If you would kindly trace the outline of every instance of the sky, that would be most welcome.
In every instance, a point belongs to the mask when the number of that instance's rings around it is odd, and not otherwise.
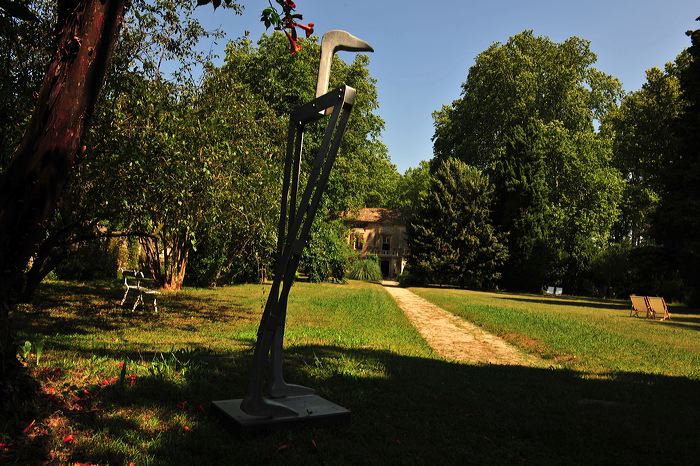
[[[497,0],[481,1],[433,0],[426,2],[390,0],[296,0],[298,11],[304,14],[304,22],[314,21],[317,35],[332,29],[344,29],[371,44],[376,51],[371,55],[370,72],[376,78],[380,107],[378,112],[385,121],[383,140],[400,172],[432,157],[433,112],[459,98],[462,84],[477,55],[496,42],[504,43],[513,35],[528,29],[559,42],[573,35],[591,41],[591,48],[598,56],[597,68],[620,79],[626,92],[639,89],[645,81],[645,70],[655,66],[662,67],[691,43],[684,31],[699,28],[700,4],[695,0],[592,0],[572,2],[565,0]],[[221,27],[229,39],[235,39],[248,31],[254,41],[266,30],[259,20],[260,12],[268,3],[264,0],[240,0],[246,9],[242,17],[221,9],[213,12],[210,5],[198,9],[199,18],[208,28]],[[207,44],[223,58],[225,42]],[[339,56],[347,61],[353,60],[352,53],[340,52]]]

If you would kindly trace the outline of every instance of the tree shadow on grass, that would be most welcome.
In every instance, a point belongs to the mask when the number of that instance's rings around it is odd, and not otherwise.
[[[250,355],[247,351],[201,358],[197,370],[188,371],[179,382],[155,376],[139,378],[133,387],[108,389],[101,393],[104,412],[80,423],[83,429],[101,434],[74,451],[72,461],[123,463],[131,461],[128,451],[138,451],[158,464],[298,464],[321,463],[341,464],[432,463],[564,463],[585,464],[654,463],[695,464],[700,456],[700,437],[696,426],[700,413],[700,381],[635,373],[618,373],[593,376],[569,371],[507,366],[467,365],[367,349],[359,350],[325,346],[307,346],[288,349],[287,379],[316,388],[320,395],[352,410],[352,423],[343,426],[261,434],[230,434],[218,420],[199,410],[199,405],[207,406],[209,401],[242,397],[245,388]],[[159,417],[161,426],[150,428],[134,419],[139,412]],[[181,422],[191,422],[191,428],[185,432]],[[188,401],[184,408],[176,406],[181,401]],[[186,415],[188,420],[180,422],[177,417]]]
[[[629,310],[629,306],[620,303],[604,301],[604,302],[589,301],[588,299],[568,299],[546,298],[532,298],[534,299],[512,297],[508,296],[499,296],[499,299],[536,304],[562,306],[585,307],[606,310],[613,310],[617,311],[622,310]]]
[[[154,313],[150,305],[142,306],[135,311],[119,306],[124,291],[119,285],[106,282],[75,283],[71,282],[49,282],[41,286],[31,305],[22,305],[14,315],[14,326],[27,335],[69,334],[84,335],[93,334],[97,331],[106,332],[125,328],[130,326],[147,324],[151,329],[176,328],[197,332],[199,323],[231,323],[235,321],[259,319],[259,313],[250,309],[234,299],[219,299],[207,296],[190,296],[184,293],[165,293],[159,300],[160,313]]]

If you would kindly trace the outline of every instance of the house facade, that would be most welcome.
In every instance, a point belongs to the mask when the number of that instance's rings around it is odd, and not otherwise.
[[[399,210],[379,208],[364,208],[357,211],[344,213],[343,217],[346,225],[350,231],[348,239],[350,247],[362,257],[372,254],[378,256],[382,275],[386,278],[395,278],[402,273],[405,265],[407,252],[406,241],[406,224]]]

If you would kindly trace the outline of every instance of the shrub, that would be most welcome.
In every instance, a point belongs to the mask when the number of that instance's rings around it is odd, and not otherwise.
[[[310,239],[302,254],[299,269],[305,272],[311,282],[321,282],[333,279],[340,282],[345,280],[345,271],[351,253],[346,238],[346,230],[341,220],[326,223],[319,221],[314,223]]]
[[[349,278],[357,280],[370,281],[379,281],[382,279],[382,275],[377,256],[375,255],[370,255],[365,258],[356,257],[350,264],[349,269],[347,274]]]

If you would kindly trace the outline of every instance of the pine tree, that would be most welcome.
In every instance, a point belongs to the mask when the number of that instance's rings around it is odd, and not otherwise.
[[[419,207],[407,225],[408,243],[411,252],[409,266],[412,273],[420,279],[434,283],[448,284],[480,289],[494,287],[500,276],[498,270],[507,257],[506,249],[502,242],[503,238],[497,234],[490,220],[490,208],[493,196],[493,188],[487,177],[476,168],[455,159],[447,159],[437,169],[431,178],[429,192],[420,200]]]

